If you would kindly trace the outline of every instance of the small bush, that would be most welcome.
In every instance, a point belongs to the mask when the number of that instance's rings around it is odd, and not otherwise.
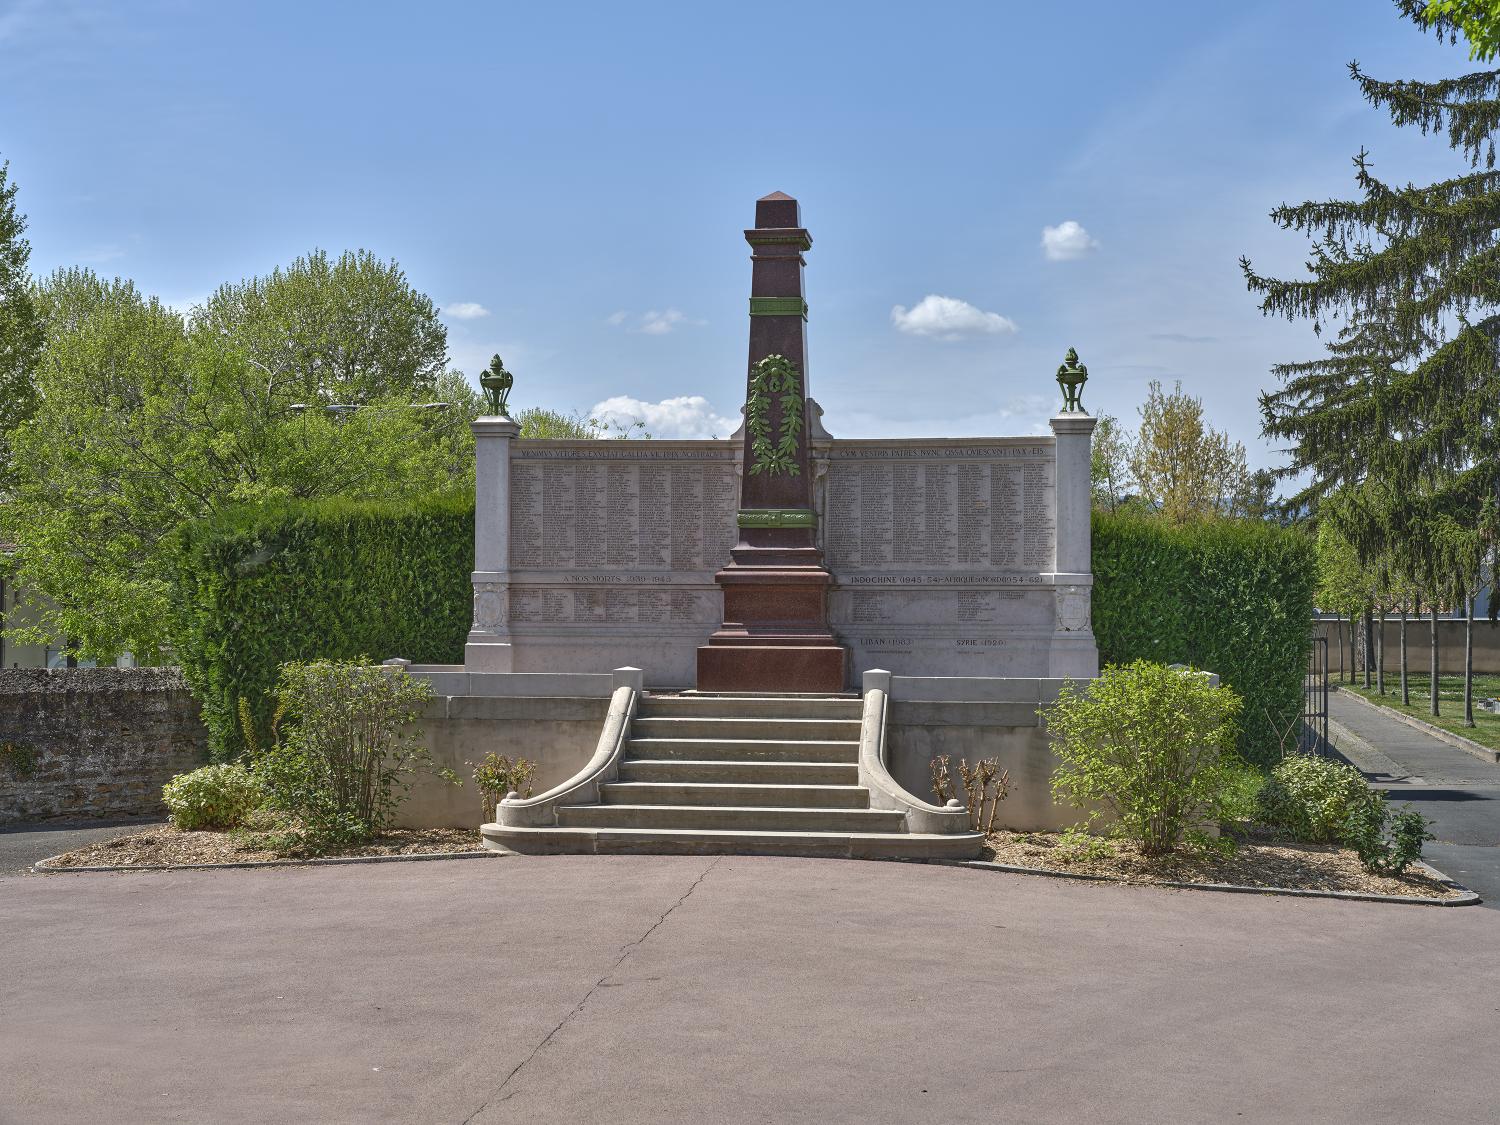
[[[1266,777],[1260,770],[1250,766],[1237,766],[1232,769],[1226,787],[1226,794],[1221,816],[1221,827],[1233,827],[1242,823],[1255,820],[1258,807],[1258,797],[1266,782]]]
[[[532,796],[532,781],[535,771],[535,763],[520,757],[514,759],[491,752],[477,765],[471,762],[465,763],[473,768],[472,777],[479,790],[483,807],[483,815],[486,820],[496,815],[496,806],[509,792],[515,792],[524,797]]]
[[[1384,875],[1400,875],[1412,863],[1421,858],[1424,843],[1435,838],[1429,829],[1429,823],[1417,812],[1408,808],[1391,815],[1382,794],[1375,794],[1376,801],[1359,804],[1351,812],[1344,828],[1346,840],[1358,853],[1363,866],[1372,873]]]
[[[965,793],[965,802],[972,831],[990,834],[994,833],[999,804],[1008,796],[1011,786],[1008,770],[1001,770],[998,758],[979,759],[974,767],[970,767],[965,759],[961,758],[958,768]],[[940,802],[957,799],[952,783],[949,755],[941,755],[930,759],[933,789]]]
[[[1135,842],[1144,856],[1159,856],[1175,849],[1190,830],[1220,821],[1229,812],[1240,764],[1233,755],[1241,700],[1230,688],[1209,686],[1204,676],[1144,661],[1106,667],[1098,679],[1084,686],[1068,681],[1053,706],[1042,713],[1061,764],[1052,776],[1052,792],[1081,808],[1100,805],[1115,817],[1114,832]],[[1092,822],[1102,815],[1097,807],[1088,818]]]
[[[1369,789],[1359,771],[1351,766],[1326,758],[1299,753],[1290,755],[1276,765],[1256,798],[1255,818],[1262,823],[1279,830],[1300,841],[1316,843],[1331,843],[1345,841],[1350,815],[1382,805],[1382,796]]]
[[[187,831],[208,830],[226,830],[241,827],[262,804],[265,795],[256,776],[243,766],[236,764],[221,764],[206,766],[177,776],[163,786],[163,799],[169,811],[171,822],[179,829]]]
[[[282,667],[276,695],[285,712],[288,733],[259,757],[254,768],[265,788],[268,806],[294,821],[297,827],[279,839],[278,849],[320,853],[366,842],[389,824],[406,794],[410,776],[431,759],[411,726],[431,697],[431,687],[400,669],[362,662],[291,662]]]

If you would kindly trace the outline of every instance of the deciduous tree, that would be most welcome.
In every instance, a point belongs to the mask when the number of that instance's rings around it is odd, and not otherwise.
[[[1142,421],[1130,466],[1141,497],[1167,518],[1177,523],[1222,514],[1237,514],[1250,488],[1244,446],[1205,423],[1202,402],[1183,391],[1179,382],[1171,393],[1164,392],[1159,381],[1151,382],[1146,403],[1140,409]]]
[[[221,290],[185,324],[181,315],[122,280],[106,281],[86,270],[59,271],[39,286],[36,296],[48,331],[36,378],[40,398],[35,414],[13,432],[18,476],[12,501],[0,511],[7,537],[18,543],[18,587],[28,592],[40,621],[34,634],[66,637],[81,655],[109,658],[126,649],[151,658],[170,644],[174,625],[166,580],[172,532],[185,521],[205,518],[226,504],[275,498],[361,497],[394,498],[472,482],[470,404],[433,398],[438,392],[462,393],[463,377],[441,371],[443,331],[428,299],[399,284],[399,270],[346,254],[342,271],[315,254],[290,270]]]
[[[1100,414],[1092,437],[1091,477],[1094,508],[1112,512],[1119,509],[1130,483],[1130,466],[1134,451],[1130,433],[1122,427],[1118,419],[1110,414]]]

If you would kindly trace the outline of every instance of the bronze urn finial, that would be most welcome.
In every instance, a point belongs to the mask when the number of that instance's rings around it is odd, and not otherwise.
[[[492,416],[506,416],[508,396],[513,385],[513,375],[505,369],[500,355],[494,354],[488,367],[480,379],[480,383],[485,392],[488,410]]]
[[[1059,366],[1056,377],[1064,398],[1063,409],[1064,413],[1083,412],[1081,397],[1082,388],[1088,377],[1087,367],[1080,362],[1076,350],[1070,347],[1067,352],[1063,364]]]

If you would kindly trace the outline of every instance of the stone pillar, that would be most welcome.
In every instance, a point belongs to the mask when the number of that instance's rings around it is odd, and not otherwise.
[[[520,426],[506,415],[477,418],[472,424],[476,445],[475,568],[472,574],[473,594],[473,621],[465,648],[465,669],[475,672],[514,672],[509,623],[510,443],[519,435]]]
[[[1096,418],[1080,412],[1060,414],[1049,420],[1056,442],[1056,525],[1053,566],[1054,572],[1088,574],[1091,570],[1091,435],[1096,425]]]
[[[836,642],[827,621],[827,589],[832,580],[817,546],[806,373],[806,303],[803,290],[804,255],[813,242],[801,222],[798,202],[779,191],[756,201],[755,226],[743,232],[752,252],[746,419],[737,544],[727,565],[715,575],[724,597],[723,624],[697,652],[697,687],[707,691],[834,692],[844,689],[848,652]]]
[[[1056,415],[1049,421],[1055,437],[1055,482],[1056,514],[1052,574],[1055,598],[1055,631],[1049,659],[1049,675],[1088,678],[1098,675],[1098,652],[1091,625],[1091,436],[1097,420],[1080,410]]]

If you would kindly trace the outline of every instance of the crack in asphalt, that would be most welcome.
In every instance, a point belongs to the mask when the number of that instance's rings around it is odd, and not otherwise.
[[[505,1090],[523,1069],[585,1008],[588,1001],[614,974],[621,964],[663,924],[669,916],[685,903],[707,876],[725,858],[721,856],[715,858],[697,877],[684,893],[636,939],[626,944],[615,962],[588,990],[582,998],[537,1044],[507,1075],[503,1081],[481,1105],[463,1121],[462,1125],[469,1125],[494,1102],[508,1100],[516,1091],[506,1094]]]

